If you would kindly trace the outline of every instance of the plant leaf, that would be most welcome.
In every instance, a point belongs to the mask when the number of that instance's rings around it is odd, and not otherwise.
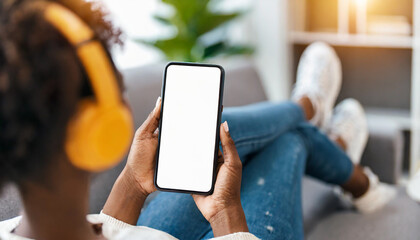
[[[249,46],[243,45],[237,45],[233,46],[229,46],[228,48],[226,48],[223,54],[226,56],[241,55],[250,55],[254,53],[254,48]]]
[[[179,61],[190,61],[194,58],[191,54],[193,48],[196,42],[192,39],[182,39],[178,37],[173,37],[175,38],[152,41],[136,40],[136,42],[142,43],[156,48],[163,52],[168,60]]]
[[[221,53],[226,47],[226,46],[225,42],[219,41],[221,42],[218,42],[206,47],[204,50],[203,58],[209,58],[214,57]]]
[[[226,42],[220,41],[205,48],[204,51],[203,57],[204,59],[211,58],[221,55],[227,56],[240,55],[249,55],[253,53],[253,48],[248,46],[242,45],[229,46]]]
[[[235,12],[237,13],[224,14],[220,14],[208,13],[204,15],[199,17],[196,22],[197,22],[197,35],[200,36],[213,30],[224,24],[225,24],[242,15],[242,13],[240,12]]]
[[[171,18],[169,18],[157,15],[154,15],[153,18],[157,21],[165,25],[171,25],[172,23]]]

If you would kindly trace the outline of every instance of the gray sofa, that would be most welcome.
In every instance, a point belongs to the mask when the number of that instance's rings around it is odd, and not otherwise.
[[[406,196],[404,189],[400,186],[398,197],[384,209],[371,215],[362,215],[344,206],[333,193],[332,187],[310,178],[305,178],[303,185],[303,213],[306,238],[311,240],[324,239],[420,239],[420,206]],[[398,127],[391,124],[380,127],[373,123],[370,129],[371,133],[367,148],[363,157],[362,163],[370,167],[379,174],[380,178],[390,183],[395,183],[400,176],[402,163],[403,136]],[[160,93],[163,64],[158,64],[124,71],[129,100],[134,113],[136,126],[140,126],[153,107],[156,99]],[[227,67],[224,101],[225,107],[243,105],[266,100],[266,96],[262,87],[259,77],[252,64],[248,62],[242,62],[232,67]],[[91,187],[91,212],[96,213],[100,211],[116,178],[120,172],[124,163],[122,163],[116,167],[104,173],[94,176],[93,183]],[[20,202],[14,186],[6,186],[0,199],[0,221],[19,214]]]

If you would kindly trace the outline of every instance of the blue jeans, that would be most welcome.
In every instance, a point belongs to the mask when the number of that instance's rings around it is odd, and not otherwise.
[[[301,186],[302,178],[305,173],[325,182],[337,185],[341,185],[348,181],[353,171],[353,165],[345,153],[316,128],[306,122],[301,108],[296,104],[289,102],[279,104],[271,103],[261,103],[242,107],[228,108],[223,112],[223,121],[228,121],[230,133],[235,142],[238,152],[243,163],[243,175],[241,193],[241,200],[250,232],[262,239],[303,239],[303,225],[301,195]],[[137,225],[146,226],[164,231],[180,239],[207,239],[213,237],[211,227],[197,208],[191,196],[187,194],[161,192],[157,196],[141,214]]]

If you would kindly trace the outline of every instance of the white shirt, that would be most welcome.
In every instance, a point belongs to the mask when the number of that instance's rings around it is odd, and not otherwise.
[[[161,240],[176,240],[176,238],[165,232],[147,227],[141,226],[134,226],[118,220],[105,214],[101,213],[102,214],[93,214],[87,216],[88,221],[94,224],[102,224],[102,233],[108,240],[132,240],[136,239]],[[15,228],[20,224],[21,218],[20,216],[4,221],[0,222],[0,240],[33,240],[31,239],[25,238],[12,233]],[[213,239],[222,240],[257,240],[259,239],[250,233],[235,233]]]

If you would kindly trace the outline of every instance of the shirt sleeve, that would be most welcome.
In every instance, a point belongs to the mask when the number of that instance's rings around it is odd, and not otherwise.
[[[214,240],[261,240],[252,234],[247,232],[238,232],[240,233],[235,233],[215,238],[212,239]],[[111,224],[117,229],[124,229],[136,227],[119,220],[112,217],[106,214],[105,214],[101,211],[100,215],[99,215],[102,221]]]
[[[151,228],[143,226],[136,226],[126,223],[106,214],[102,212],[98,215],[97,215],[99,219],[102,223],[107,224],[110,228],[103,228],[103,232],[105,237],[105,230],[108,236],[113,236],[112,240],[113,239],[122,239],[126,240],[131,239],[137,239],[160,240],[177,240],[176,238],[165,232]]]
[[[106,214],[101,211],[99,215],[100,217],[103,222],[111,224],[114,228],[119,229],[123,229],[135,227],[135,226],[129,224],[119,220]]]
[[[215,238],[212,239],[214,240],[261,240],[254,235],[248,232],[238,232],[240,233],[235,233],[219,237]]]

